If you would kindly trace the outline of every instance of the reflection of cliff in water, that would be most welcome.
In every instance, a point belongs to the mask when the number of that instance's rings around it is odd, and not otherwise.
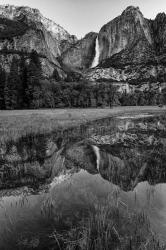
[[[123,226],[125,230],[127,229],[123,223],[123,219],[127,218],[127,224],[132,232],[134,229],[134,221],[131,226],[131,216],[136,212],[141,215],[140,219],[144,219],[145,213],[148,212],[148,216],[150,220],[151,225],[150,229],[161,234],[163,240],[166,240],[166,215],[165,217],[166,201],[165,192],[166,188],[166,184],[161,184],[154,187],[145,182],[138,185],[133,191],[125,192],[116,186],[109,182],[104,180],[99,174],[94,175],[90,174],[86,171],[80,170],[79,172],[57,183],[57,180],[53,181],[54,186],[51,186],[47,193],[42,192],[35,194],[27,195],[25,190],[19,195],[15,196],[3,197],[0,201],[0,221],[1,225],[0,230],[0,249],[32,249],[35,245],[34,249],[59,249],[55,240],[52,236],[54,231],[58,235],[65,234],[66,230],[79,230],[81,224],[81,221],[85,219],[90,213],[94,214],[96,207],[103,209],[107,202],[111,203],[114,209],[113,211],[123,212],[121,217],[119,214],[113,213],[115,223],[118,223],[119,227]],[[105,218],[105,210],[101,210],[103,217],[101,218]],[[130,233],[126,231],[127,239]],[[160,248],[147,248],[150,249],[162,249]],[[136,227],[140,228],[138,224]],[[127,250],[128,248],[122,248]],[[110,248],[114,249],[118,248]]]
[[[161,183],[166,182],[166,126],[164,117],[159,122],[158,118],[149,117],[143,120],[137,119],[139,120],[128,121],[120,120],[118,126],[118,130],[116,133],[103,135],[93,135],[90,139],[74,145],[66,150],[66,158],[70,159],[73,163],[75,161],[80,167],[85,169],[91,173],[97,173],[99,172],[102,177],[119,186],[125,190],[132,190],[139,182],[147,180],[151,184]]]
[[[79,231],[80,225],[85,226],[84,222],[88,219],[90,214],[94,215],[97,207],[102,208],[110,201],[111,207],[110,211],[116,212],[117,217],[113,215],[114,221],[119,227],[116,226],[118,233],[123,226],[127,240],[131,234],[126,229],[128,225],[131,232],[135,232],[134,225],[143,233],[146,242],[148,237],[144,230],[146,228],[152,232],[159,233],[162,240],[166,241],[166,219],[165,215],[166,203],[165,192],[166,188],[166,184],[161,184],[153,186],[148,185],[166,182],[166,158],[165,154],[166,144],[166,126],[165,117],[152,117],[132,119],[128,117],[124,119],[120,117],[112,120],[101,121],[94,128],[94,125],[81,128],[81,132],[74,137],[72,133],[68,135],[53,134],[45,136],[33,137],[23,143],[23,139],[18,143],[13,142],[0,148],[5,150],[1,153],[1,163],[3,160],[3,167],[0,168],[3,175],[1,179],[2,188],[4,183],[12,183],[24,187],[15,189],[4,189],[0,191],[0,249],[53,249],[59,249],[57,242],[52,236],[56,234],[66,236],[65,231],[70,233],[74,230]],[[143,222],[143,229],[132,219],[141,214],[137,218]],[[106,215],[102,209],[102,218]],[[147,249],[166,249],[162,248],[149,248]],[[123,218],[125,218],[126,224],[124,224]],[[25,187],[27,184],[32,187]],[[10,170],[5,172],[5,168]],[[149,182],[141,182],[146,180]]]
[[[151,184],[161,183],[166,181],[166,158],[165,154],[166,146],[166,117],[162,116],[158,117],[149,116],[144,118],[134,117],[135,118],[125,117],[109,118],[101,120],[80,126],[77,130],[73,129],[64,131],[57,131],[49,135],[33,135],[22,138],[17,142],[11,142],[1,145],[0,158],[1,165],[0,170],[1,181],[0,182],[0,188],[29,185],[38,188],[41,183],[51,182],[53,178],[62,174],[73,173],[78,171],[84,169],[93,174],[99,173],[104,178],[126,190],[131,190],[141,181],[147,180]]]
[[[115,123],[117,122],[112,118],[107,118],[99,120],[90,122],[74,127],[66,129],[57,129],[56,131],[46,134],[30,134],[21,138],[17,141],[9,141],[5,142],[1,141],[0,144],[0,189],[28,185],[35,187],[37,187],[41,184],[46,182],[50,182],[53,174],[58,175],[61,173],[61,169],[58,168],[59,157],[61,157],[61,153],[63,148],[74,143],[82,140],[89,137],[94,133],[98,133],[101,134],[105,133],[113,128],[116,128]]]

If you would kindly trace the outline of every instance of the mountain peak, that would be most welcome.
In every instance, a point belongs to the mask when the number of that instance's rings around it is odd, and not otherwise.
[[[140,12],[140,11],[139,7],[132,6],[128,6],[122,13],[122,15],[131,14],[129,13],[134,14]]]
[[[31,14],[35,15],[42,16],[42,15],[38,9],[27,7],[29,6],[17,6],[6,4],[8,5],[0,5],[0,15],[4,17],[9,19],[13,19],[16,16],[21,13]]]
[[[160,13],[158,13],[155,19],[156,20],[162,20],[166,19],[166,13],[164,12]]]
[[[27,23],[28,25],[33,23],[34,24],[39,27],[40,27],[41,23],[45,27],[47,31],[51,32],[54,37],[58,40],[66,40],[70,39],[71,35],[63,28],[59,25],[57,24],[53,21],[43,16],[39,10],[37,9],[25,6],[4,5],[3,5],[0,5],[0,17],[6,18],[12,20],[20,20]]]

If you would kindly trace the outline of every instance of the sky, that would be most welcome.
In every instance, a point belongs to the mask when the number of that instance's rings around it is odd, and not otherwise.
[[[20,6],[27,6],[39,9],[44,16],[54,21],[59,24],[64,28],[71,34],[75,35],[79,38],[81,38],[86,34],[91,31],[98,32],[103,25],[122,13],[125,8],[131,5],[138,6],[145,17],[148,18],[154,19],[158,12],[166,12],[166,0],[0,0],[0,4],[8,4]]]

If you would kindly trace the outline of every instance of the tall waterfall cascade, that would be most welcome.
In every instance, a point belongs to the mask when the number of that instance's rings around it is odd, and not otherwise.
[[[96,40],[95,49],[95,56],[93,60],[91,68],[92,68],[96,67],[99,63],[100,51],[99,44],[99,40],[97,36]]]

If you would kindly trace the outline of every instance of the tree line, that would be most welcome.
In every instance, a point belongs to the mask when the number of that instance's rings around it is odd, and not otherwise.
[[[7,109],[11,110],[14,109],[37,108],[36,102],[39,102],[38,94],[40,94],[40,82],[42,78],[42,73],[41,64],[36,51],[32,51],[29,64],[27,65],[24,55],[21,56],[21,60],[16,57],[13,58],[10,69],[10,73],[6,73],[5,70],[0,67],[0,109]]]
[[[166,104],[166,92],[159,93],[153,90],[145,91],[136,91],[133,93],[126,93],[128,92],[119,93],[114,85],[110,82],[90,82],[83,80],[70,82],[61,80],[56,68],[51,78],[47,79],[43,77],[41,63],[38,55],[36,51],[31,52],[29,64],[26,63],[26,59],[23,54],[21,60],[15,57],[12,60],[10,71],[8,74],[0,67],[0,109],[5,109],[9,110],[18,109],[30,109],[49,108],[78,107],[82,108],[95,107],[109,107],[117,105],[133,105],[151,105]]]

